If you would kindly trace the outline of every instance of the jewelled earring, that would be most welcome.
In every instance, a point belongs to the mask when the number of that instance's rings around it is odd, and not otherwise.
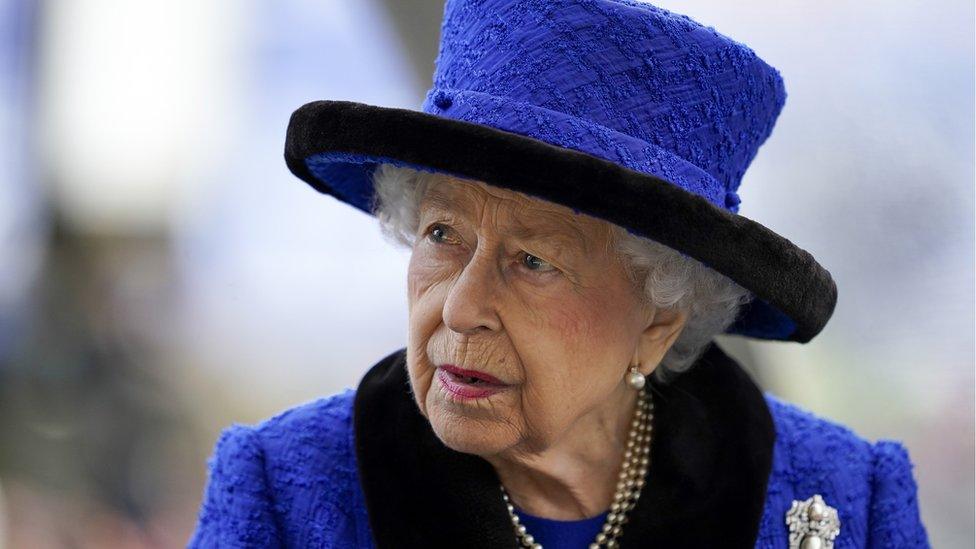
[[[639,365],[631,365],[626,376],[626,382],[632,389],[639,390],[645,386],[646,378],[638,369]]]

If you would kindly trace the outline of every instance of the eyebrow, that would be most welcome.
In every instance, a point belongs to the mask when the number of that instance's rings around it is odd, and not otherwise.
[[[508,232],[517,238],[525,240],[555,240],[576,248],[585,254],[589,253],[590,247],[583,233],[578,224],[555,213],[543,212],[537,214],[568,230],[563,231],[547,226],[533,226],[520,220],[516,219],[514,225]],[[427,194],[423,199],[421,210],[424,210],[423,206],[446,213],[451,213],[463,215],[467,214],[466,208],[458,208],[456,202],[438,192],[434,191]]]
[[[452,200],[445,196],[435,190],[432,190],[425,194],[418,208],[421,211],[428,205],[445,212],[455,212],[457,209]]]

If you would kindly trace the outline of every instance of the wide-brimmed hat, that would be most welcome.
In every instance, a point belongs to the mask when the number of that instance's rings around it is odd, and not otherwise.
[[[433,82],[419,111],[344,101],[315,101],[294,111],[287,130],[285,157],[290,171],[317,189],[370,214],[374,203],[372,173],[382,163],[450,174],[525,193],[613,223],[668,246],[729,277],[756,295],[726,332],[755,338],[807,342],[820,332],[834,311],[838,291],[831,275],[810,254],[759,223],[739,214],[738,188],[744,172],[771,131],[787,97],[781,75],[746,46],[684,16],[633,0],[446,0]]]

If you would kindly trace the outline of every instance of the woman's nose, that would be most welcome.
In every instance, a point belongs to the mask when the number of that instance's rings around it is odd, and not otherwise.
[[[496,310],[498,290],[501,279],[496,261],[491,254],[478,250],[474,253],[450,288],[443,307],[443,321],[448,328],[460,334],[472,335],[483,329],[495,331],[502,326]]]

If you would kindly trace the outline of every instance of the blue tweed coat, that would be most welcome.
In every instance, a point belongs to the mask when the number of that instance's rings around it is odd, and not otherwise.
[[[493,469],[481,458],[452,451],[439,442],[413,401],[405,368],[405,349],[400,349],[373,366],[356,388],[292,408],[255,426],[233,425],[222,432],[209,463],[210,473],[190,547],[303,547],[355,548],[380,547],[517,547]],[[793,500],[804,500],[816,494],[837,510],[841,525],[834,548],[929,548],[926,530],[920,520],[913,466],[904,445],[894,440],[865,441],[849,429],[762,391],[739,365],[713,342],[693,368],[666,385],[651,380],[655,398],[655,420],[649,479],[621,539],[621,547],[698,547],[789,548],[786,514]]]

